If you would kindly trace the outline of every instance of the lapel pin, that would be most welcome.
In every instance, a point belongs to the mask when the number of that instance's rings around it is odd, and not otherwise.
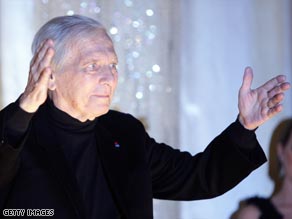
[[[114,144],[116,148],[119,148],[120,146],[120,144],[116,141],[115,140]]]

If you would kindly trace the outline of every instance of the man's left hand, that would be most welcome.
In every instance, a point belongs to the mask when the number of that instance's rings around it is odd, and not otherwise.
[[[243,126],[247,129],[252,130],[256,128],[262,124],[266,121],[282,111],[283,107],[281,103],[284,98],[284,92],[288,90],[291,85],[286,80],[286,76],[282,75],[279,75],[271,79],[261,86],[255,89],[251,89],[251,86],[253,78],[253,73],[251,67],[246,67],[244,74],[243,79],[242,85],[239,91],[239,100],[238,104],[239,110],[239,120]]]

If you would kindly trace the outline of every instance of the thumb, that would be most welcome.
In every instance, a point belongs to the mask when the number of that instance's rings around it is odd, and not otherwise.
[[[244,73],[243,80],[241,88],[242,91],[249,91],[251,88],[251,86],[253,78],[253,72],[251,67],[246,67]]]

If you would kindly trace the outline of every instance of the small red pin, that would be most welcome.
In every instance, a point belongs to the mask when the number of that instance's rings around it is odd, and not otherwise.
[[[120,144],[116,141],[115,140],[114,144],[116,148],[119,148],[120,146]]]

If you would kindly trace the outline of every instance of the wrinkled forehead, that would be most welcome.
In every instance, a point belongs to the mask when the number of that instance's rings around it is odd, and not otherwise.
[[[77,34],[77,35],[72,37],[70,44],[72,44],[71,46],[75,47],[79,47],[81,48],[88,45],[89,44],[93,44],[97,45],[101,47],[108,48],[113,48],[113,43],[111,39],[107,33],[106,30],[102,29],[96,29],[96,30],[88,32]]]
[[[117,57],[112,40],[111,39],[106,32],[107,31],[97,31],[92,33],[91,33],[84,36],[76,37],[71,41],[70,46],[67,57],[76,58],[78,58],[80,62],[83,59],[103,58],[107,58],[117,62]]]

